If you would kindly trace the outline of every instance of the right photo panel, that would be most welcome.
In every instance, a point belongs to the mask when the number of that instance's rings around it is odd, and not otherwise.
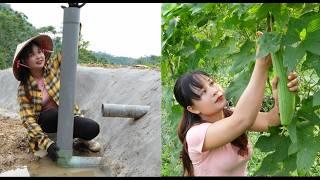
[[[162,48],[161,75],[162,89],[161,122],[161,139],[162,143],[161,168],[161,176],[320,176],[320,170],[320,47],[320,3],[181,3],[163,3],[161,12]]]

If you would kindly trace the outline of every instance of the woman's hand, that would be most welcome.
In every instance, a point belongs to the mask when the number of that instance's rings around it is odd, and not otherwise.
[[[56,145],[56,143],[52,143],[48,148],[47,150],[48,154],[48,155],[51,160],[56,162],[58,159],[59,158],[58,153],[59,149]]]
[[[296,72],[291,72],[288,77],[288,81],[289,81],[287,85],[287,86],[289,89],[289,91],[293,92],[297,92],[298,88],[298,80]],[[275,101],[275,107],[278,107],[278,88],[277,88],[279,77],[277,77],[277,76],[273,78],[272,83],[272,94]]]
[[[266,67],[269,67],[272,63],[272,61],[271,54],[266,55],[268,56],[262,57],[256,60],[256,62],[266,65]],[[264,34],[260,31],[257,31],[256,34],[258,37],[259,38]],[[259,52],[260,48],[258,44],[256,46],[256,56]]]

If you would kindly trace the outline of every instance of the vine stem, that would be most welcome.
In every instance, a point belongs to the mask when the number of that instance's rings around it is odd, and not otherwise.
[[[268,77],[267,82],[272,96],[273,91],[272,93],[272,86],[270,82],[270,77]]]
[[[269,11],[267,15],[267,31],[270,32],[272,31],[272,26],[274,22],[274,20],[273,16],[270,11]]]
[[[267,15],[267,32],[271,32],[272,30],[273,18],[271,12],[269,11]],[[272,96],[273,91],[272,93],[272,87],[270,82],[270,78],[268,75],[268,84],[271,91],[270,90]]]

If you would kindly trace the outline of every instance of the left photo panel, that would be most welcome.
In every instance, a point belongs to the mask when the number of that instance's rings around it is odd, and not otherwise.
[[[143,4],[55,3],[0,3],[0,25],[1,29],[0,42],[0,177],[35,176],[78,176],[101,177],[160,176],[161,158],[161,91],[160,63],[161,49],[161,3]]]

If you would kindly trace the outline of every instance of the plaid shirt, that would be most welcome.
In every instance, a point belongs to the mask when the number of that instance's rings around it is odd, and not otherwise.
[[[18,88],[18,100],[20,107],[19,114],[21,118],[23,126],[27,129],[27,135],[29,140],[29,144],[33,152],[40,150],[46,150],[53,142],[42,130],[40,126],[37,122],[40,114],[42,110],[42,93],[38,88],[36,80],[30,75],[28,79],[26,87],[29,93],[25,92],[25,87],[21,82]],[[60,79],[60,66],[62,57],[59,52],[55,57],[47,61],[44,67],[44,76],[45,86],[47,90],[49,95],[56,103],[59,107],[59,101]],[[74,116],[83,116],[77,104],[74,108]]]

